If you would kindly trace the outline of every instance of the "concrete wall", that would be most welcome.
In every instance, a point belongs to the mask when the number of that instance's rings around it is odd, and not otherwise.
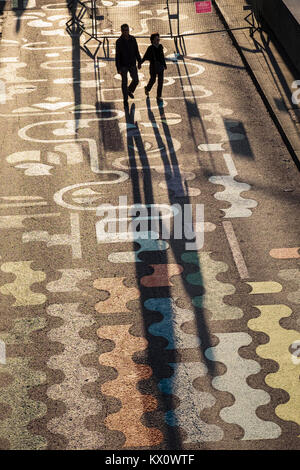
[[[300,0],[252,0],[252,2],[256,7],[258,11],[272,30],[299,72],[299,80],[300,78],[300,4]]]

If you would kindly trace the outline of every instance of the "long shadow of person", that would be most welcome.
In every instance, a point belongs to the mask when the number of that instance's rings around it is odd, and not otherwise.
[[[21,23],[21,17],[26,9],[28,4],[29,0],[18,0],[18,4],[15,6],[13,6],[12,10],[13,10],[17,18],[16,25],[15,29],[17,33],[20,31]]]
[[[2,16],[5,9],[6,1],[7,0],[2,0],[0,3],[0,16]]]
[[[186,211],[190,211],[186,218],[181,217],[181,227],[176,227],[178,231],[182,234],[182,238],[177,238],[175,232],[171,235],[169,243],[177,263],[183,266],[183,272],[182,281],[186,294],[191,301],[196,297],[203,296],[205,287],[201,273],[201,266],[199,257],[197,251],[189,251],[190,256],[186,257],[193,260],[192,264],[184,261],[183,255],[187,252],[186,245],[191,242],[190,238],[195,228],[187,230],[185,220],[192,222],[192,204],[188,192],[188,188],[182,175],[165,113],[163,103],[158,106],[160,118],[160,125],[162,126],[167,147],[164,144],[163,139],[160,133],[158,124],[151,108],[150,100],[148,97],[147,102],[148,115],[149,119],[152,124],[153,131],[159,148],[161,148],[161,158],[165,167],[165,181],[170,205],[178,205],[182,215]],[[196,308],[194,305],[193,309],[198,331],[197,332],[203,352],[212,346],[209,330],[202,308]],[[205,362],[209,374],[213,376],[215,369],[215,363],[206,359],[206,355],[202,354],[203,361]],[[187,281],[188,275],[193,273],[197,273],[197,285],[193,285]]]
[[[81,65],[80,58],[80,31],[77,24],[75,20],[78,8],[81,8],[81,4],[76,0],[73,0],[66,3],[73,20],[71,26],[68,30],[70,35],[72,39],[72,78],[73,88],[74,104],[76,107],[76,113],[74,114],[75,118],[76,128],[80,120],[81,114],[80,110],[81,100],[81,86],[80,82],[81,76],[80,69]]]
[[[143,319],[145,336],[148,341],[147,361],[154,372],[150,380],[140,382],[140,389],[143,393],[155,395],[158,401],[158,410],[163,414],[174,407],[172,396],[159,393],[158,384],[162,379],[171,375],[171,369],[168,364],[176,361],[177,356],[176,351],[166,351],[166,341],[162,337],[154,336],[149,333],[149,328],[153,323],[161,320],[161,314],[148,310],[145,306],[146,301],[153,298],[157,299],[170,298],[170,290],[168,286],[146,286],[141,281],[143,277],[151,273],[149,265],[158,264],[167,264],[168,262],[165,250],[159,250],[159,240],[150,239],[145,240],[136,239],[136,243],[144,248],[135,264],[136,277],[139,281],[140,300],[140,307]],[[150,164],[138,124],[135,120],[135,105],[132,104],[130,111],[125,109],[127,129],[127,147],[129,162],[129,170],[134,204],[141,204],[149,208],[155,204]],[[175,427],[166,427],[165,432],[167,448],[179,449],[181,445],[180,435]],[[147,413],[144,418],[148,426],[152,427],[158,425],[152,415]],[[149,233],[151,221],[149,216]],[[174,332],[170,332],[171,337]]]

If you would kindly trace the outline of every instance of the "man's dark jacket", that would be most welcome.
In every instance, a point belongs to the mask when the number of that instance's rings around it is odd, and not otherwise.
[[[116,52],[115,61],[117,70],[121,70],[121,67],[125,67],[136,66],[136,61],[141,64],[141,59],[136,39],[132,36],[130,34],[128,39],[125,39],[122,35],[116,42]]]

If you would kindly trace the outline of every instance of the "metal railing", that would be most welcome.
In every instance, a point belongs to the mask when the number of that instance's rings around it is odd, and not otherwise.
[[[101,45],[102,45],[105,57],[109,57],[109,40],[119,38],[120,32],[113,34],[108,34],[98,31],[98,21],[104,19],[104,15],[98,16],[97,9],[96,0],[89,0],[85,1],[77,0],[70,0],[68,5],[69,9],[72,13],[72,17],[67,21],[66,26],[67,32],[72,36],[77,35],[81,36],[83,35],[87,37],[82,46],[90,56],[95,57],[97,54]],[[160,34],[161,38],[173,39],[175,45],[176,51],[184,55],[186,51],[184,39],[186,37],[206,34],[210,34],[238,30],[248,29],[251,36],[259,29],[259,5],[260,0],[253,0],[251,5],[243,8],[250,13],[243,19],[249,26],[243,26],[219,29],[213,29],[195,32],[186,32],[182,33],[180,29],[180,4],[180,0],[166,0],[166,9],[168,16],[169,34]],[[88,49],[87,45],[92,39],[97,43],[95,52],[93,53]],[[89,32],[87,29],[84,18],[89,16]],[[135,38],[145,38],[149,39],[149,35],[145,35],[137,34]],[[215,0],[212,0],[213,5],[218,9]],[[193,4],[193,0],[189,2]]]

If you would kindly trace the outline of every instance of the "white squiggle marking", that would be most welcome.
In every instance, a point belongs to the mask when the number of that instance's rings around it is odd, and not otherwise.
[[[255,208],[258,204],[256,200],[243,198],[239,195],[242,192],[251,190],[251,186],[245,183],[239,183],[234,180],[232,176],[213,176],[209,178],[210,182],[214,184],[219,184],[224,186],[225,190],[221,192],[217,192],[214,196],[217,200],[224,201],[228,202],[232,204],[230,208],[224,209],[220,209],[225,213],[224,218],[230,218],[249,217],[253,214],[250,208]]]
[[[99,378],[98,371],[94,368],[84,366],[80,360],[83,355],[94,353],[97,349],[95,344],[92,340],[83,339],[79,330],[92,326],[94,321],[92,315],[82,314],[79,310],[79,304],[73,303],[65,304],[51,304],[47,310],[48,314],[61,319],[61,326],[52,329],[49,334],[50,341],[60,342],[63,346],[63,351],[51,356],[47,364],[51,368],[55,370],[62,370],[64,378],[62,382],[49,387],[47,393],[51,399],[63,401],[65,408],[65,413],[61,416],[51,418],[47,425],[48,429],[54,433],[66,434],[68,438],[67,450],[83,450],[88,448],[99,449],[104,443],[104,438],[99,432],[87,429],[85,421],[89,415],[97,415],[102,409],[101,401],[85,395],[83,387],[89,383],[94,382]]]
[[[52,143],[62,143],[64,142],[69,143],[73,143],[86,142],[89,147],[90,161],[90,165],[92,172],[97,173],[103,173],[99,168],[98,147],[95,139],[91,139],[87,138],[83,139],[39,139],[27,136],[27,131],[36,127],[39,126],[58,124],[60,125],[65,124],[65,128],[57,129],[52,132],[56,135],[59,130],[63,133],[64,129],[69,134],[74,134],[78,128],[88,128],[90,122],[98,121],[119,119],[124,116],[124,112],[115,110],[105,110],[108,114],[112,112],[116,112],[115,116],[105,118],[81,119],[77,124],[77,128],[75,129],[73,120],[55,121],[44,121],[28,125],[19,130],[18,133],[19,137],[27,141],[35,142]]]
[[[75,213],[70,213],[70,217],[71,233],[55,234],[50,235],[47,231],[37,231],[25,232],[22,236],[22,243],[37,242],[43,242],[47,243],[47,247],[60,245],[65,246],[70,246],[72,251],[73,258],[77,259],[82,258],[82,254],[80,237],[79,214]]]
[[[66,3],[55,3],[53,4],[49,4],[41,6],[42,9],[45,10],[52,11],[65,10],[65,11],[67,10],[66,5]],[[54,8],[51,8],[52,7]],[[60,7],[62,8],[59,8]]]
[[[12,60],[5,63],[5,66],[0,68],[0,78],[5,80],[6,82],[11,83],[20,83],[24,84],[34,82],[44,82],[48,80],[46,79],[36,79],[30,80],[23,77],[17,76],[18,70],[19,69],[27,67],[27,64],[22,62],[17,62]]]
[[[129,7],[133,7],[139,5],[139,0],[120,0],[117,2],[117,6],[121,7],[125,7],[125,8]]]
[[[19,62],[19,58],[17,57],[1,57],[0,59],[0,63],[17,63]]]
[[[53,16],[49,16],[48,19],[50,21],[56,21],[64,19],[68,19],[68,15],[51,15]]]
[[[2,80],[0,80],[0,104],[6,104],[6,95],[5,82]]]
[[[127,173],[120,171],[116,171],[118,170],[112,171],[108,170],[99,172],[104,175],[117,175],[117,180],[94,182],[80,183],[63,188],[54,194],[53,198],[56,203],[61,206],[70,209],[75,210],[86,211],[84,210],[92,211],[96,211],[98,207],[84,207],[67,203],[63,199],[63,195],[69,191],[73,190],[73,189],[85,187],[93,185],[98,185],[117,184],[126,181],[129,177]]]
[[[33,161],[40,162],[41,153],[38,149],[38,151],[26,151],[16,152],[10,155],[6,158],[7,162],[12,164],[21,162],[26,161]]]
[[[60,79],[55,79],[54,78],[53,83],[61,85],[69,84],[67,85],[76,84],[80,84],[81,88],[95,88],[100,84],[98,83],[102,83],[105,81],[103,79],[97,80],[75,80],[72,78],[58,78]]]
[[[196,68],[196,71],[192,73],[188,73],[187,75],[181,75],[170,76],[170,78],[172,78],[176,80],[181,80],[181,79],[194,77],[200,75],[205,72],[205,67],[204,67],[201,65],[193,62],[187,61],[185,61],[185,65],[187,66],[191,66],[190,65]],[[176,64],[183,64],[183,61],[179,59],[173,60]]]
[[[78,61],[66,60],[58,60],[56,61],[50,61],[41,63],[40,66],[41,68],[49,70],[71,70],[74,68],[74,64],[80,65],[80,69],[81,73],[95,73],[95,67],[94,62],[92,62],[85,60]],[[98,61],[97,67],[101,68],[105,68],[107,64],[104,62]]]
[[[212,91],[205,88],[204,86],[200,85],[183,85],[183,91],[187,91],[191,92],[196,91],[203,91],[204,94],[203,94],[202,98],[205,98],[213,95],[213,93]]]
[[[77,283],[81,281],[90,277],[91,276],[91,272],[87,270],[79,268],[81,269],[61,269],[57,270],[61,273],[61,278],[57,280],[50,282],[46,285],[46,289],[51,292],[81,292],[80,288],[77,287]]]
[[[52,174],[50,172],[52,168],[53,170],[53,166],[48,165],[40,163],[23,163],[25,164],[20,164],[15,166],[15,168],[25,169],[24,175],[28,176],[47,176]]]
[[[19,43],[18,41],[3,39],[1,39],[1,43],[4,44],[5,42],[5,46],[13,46],[13,47],[20,44]]]
[[[223,143],[220,143],[216,144],[200,144],[198,147],[199,150],[202,151],[212,151],[210,152],[217,151],[225,151],[225,149],[223,147]]]
[[[232,158],[230,154],[224,154],[223,156],[229,172],[229,176],[225,175],[209,177],[209,181],[214,184],[219,184],[224,186],[225,190],[221,192],[217,192],[214,197],[219,200],[231,203],[231,207],[226,209],[222,209],[226,218],[249,217],[253,214],[250,208],[256,207],[258,203],[252,199],[245,199],[240,196],[241,192],[247,191],[251,190],[251,186],[245,183],[239,183],[234,179],[238,174]]]
[[[40,28],[47,27],[52,27],[53,25],[52,23],[45,21],[41,19],[37,20],[29,21],[28,26]]]
[[[249,345],[252,340],[251,336],[246,333],[214,333],[221,340],[216,347],[208,348],[205,352],[205,356],[212,361],[222,362],[226,367],[226,374],[213,378],[212,383],[215,389],[228,392],[234,396],[235,400],[233,405],[223,408],[220,412],[220,416],[225,422],[237,424],[243,428],[244,432],[243,440],[275,439],[281,435],[281,428],[275,423],[257,418],[256,409],[260,406],[270,403],[270,395],[266,392],[262,390],[251,388],[246,381],[249,376],[260,372],[261,367],[256,361],[242,358],[237,351],[242,347]]]
[[[245,139],[245,135],[240,133],[233,133],[230,129],[238,126],[238,123],[227,118],[226,119],[226,126],[225,123],[224,117],[233,115],[233,110],[226,108],[222,108],[219,103],[199,103],[198,107],[201,110],[206,110],[210,111],[210,114],[204,114],[203,120],[214,124],[214,128],[207,128],[207,134],[212,135],[219,135],[219,144],[222,145],[226,142],[239,141]],[[201,144],[197,147],[204,152],[207,145],[208,147],[211,144]]]
[[[44,109],[48,110],[53,111],[69,106],[73,104],[73,102],[59,102],[53,103],[47,102],[49,103],[43,102],[45,103],[37,103],[32,105],[37,108]]]
[[[6,346],[4,342],[5,341],[0,340],[0,364],[1,364],[5,365],[6,363]]]
[[[41,34],[47,36],[57,36],[66,37],[67,35],[65,31],[66,30],[60,29],[56,30],[49,30],[41,31]]]
[[[71,46],[54,46],[38,47],[36,46],[42,45],[46,45],[49,43],[45,42],[40,42],[42,41],[39,42],[27,43],[22,46],[22,49],[33,50],[62,50],[62,52],[67,52],[72,51],[73,47]]]
[[[67,164],[70,165],[77,164],[83,162],[83,156],[82,147],[80,144],[74,143],[70,143],[68,144],[63,144],[55,146],[55,151],[64,153],[66,157],[67,161]]]

